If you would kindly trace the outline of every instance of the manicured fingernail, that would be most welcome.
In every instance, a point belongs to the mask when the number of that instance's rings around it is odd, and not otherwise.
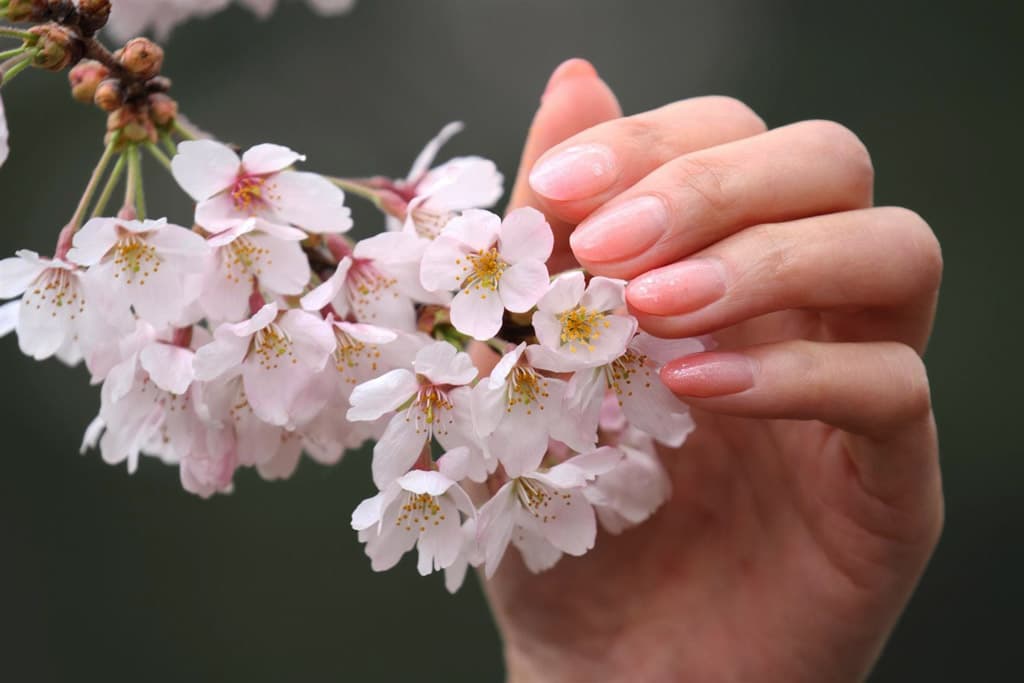
[[[529,177],[530,186],[540,195],[559,201],[573,201],[591,197],[611,187],[619,175],[619,167],[614,154],[610,148],[599,144],[585,144],[570,147],[552,156],[544,156],[532,170]]]
[[[574,58],[562,62],[554,71],[550,77],[542,97],[552,91],[559,85],[568,80],[581,77],[597,77],[596,69],[586,60],[578,58]]]
[[[696,311],[720,299],[726,292],[725,268],[719,259],[692,259],[650,272],[632,281],[627,288],[627,300],[635,309],[653,315],[679,315]]]
[[[741,354],[722,352],[710,352],[697,354],[673,361],[665,366],[661,372],[661,377],[670,390],[679,395],[700,398],[707,398],[735,394],[754,387],[757,365],[754,359]]]
[[[600,211],[579,225],[570,237],[572,249],[578,258],[593,262],[603,262],[629,259],[639,255],[656,244],[668,229],[669,215],[663,201],[651,196],[642,196]]]

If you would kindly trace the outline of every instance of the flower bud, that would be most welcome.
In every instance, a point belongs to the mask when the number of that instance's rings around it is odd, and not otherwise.
[[[52,23],[33,27],[28,31],[38,36],[33,65],[40,68],[55,71],[61,70],[81,57],[83,50],[81,42],[77,35],[65,27]]]
[[[113,112],[119,109],[123,103],[123,93],[120,82],[115,79],[106,79],[99,83],[95,90],[94,101],[97,106],[104,111]]]
[[[13,23],[32,21],[38,21],[45,17],[48,11],[48,4],[47,0],[10,0],[7,9],[7,19]]]
[[[78,4],[79,24],[82,29],[86,34],[90,34],[94,33],[105,26],[109,18],[111,10],[111,5],[110,0],[79,0]]]
[[[161,93],[149,95],[150,118],[158,126],[163,127],[167,127],[171,125],[177,117],[178,113],[178,105],[176,101],[170,97]]]
[[[162,48],[147,38],[140,37],[130,40],[119,52],[119,56],[122,66],[128,71],[143,80],[147,80],[158,75],[163,65],[164,53]]]
[[[92,60],[83,60],[70,70],[69,77],[73,98],[84,103],[90,103],[94,101],[96,91],[100,83],[109,76],[109,69],[99,62]]]
[[[125,106],[113,111],[108,117],[107,128],[109,132],[121,131],[120,142],[127,143],[157,142],[158,138],[156,129],[149,117],[141,113],[133,107]]]

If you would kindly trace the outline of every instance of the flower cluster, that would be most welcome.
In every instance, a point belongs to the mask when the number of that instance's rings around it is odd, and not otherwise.
[[[103,156],[50,258],[24,249],[0,265],[0,336],[14,331],[25,355],[84,364],[101,391],[100,412],[86,431],[82,449],[98,448],[103,460],[135,472],[143,455],[175,465],[184,489],[203,497],[231,492],[237,470],[252,467],[265,479],[286,479],[294,472],[303,453],[328,466],[373,439],[371,470],[378,493],[357,506],[351,520],[376,571],[390,568],[416,546],[420,574],[444,569],[448,588],[456,591],[470,565],[494,573],[511,542],[533,572],[550,568],[564,555],[582,555],[594,546],[599,523],[613,534],[646,520],[671,494],[654,445],[679,446],[694,427],[687,410],[657,377],[664,362],[703,349],[701,340],[664,340],[645,335],[625,309],[623,280],[547,270],[555,239],[543,214],[523,207],[501,217],[487,210],[503,195],[503,179],[493,162],[472,155],[434,164],[440,149],[461,125],[451,124],[426,146],[405,178],[338,179],[304,170],[304,155],[276,144],[258,144],[243,153],[196,132],[168,104],[154,44],[133,42],[107,56],[85,30],[70,40],[98,58],[71,79],[77,89],[101,66],[104,72],[93,91],[110,81],[119,92]],[[195,204],[194,214],[181,225],[145,216],[142,151],[161,163]],[[353,225],[345,191],[372,200],[388,219],[386,231],[358,242],[346,237]],[[123,178],[124,202],[116,213],[105,209]],[[26,38],[27,59],[35,60],[40,43]]]

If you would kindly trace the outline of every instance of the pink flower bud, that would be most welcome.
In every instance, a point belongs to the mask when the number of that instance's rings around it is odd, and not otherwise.
[[[109,77],[109,69],[99,62],[92,60],[83,60],[71,69],[69,73],[69,81],[71,85],[72,95],[75,100],[85,103],[92,103],[95,98],[97,89],[101,82]]]

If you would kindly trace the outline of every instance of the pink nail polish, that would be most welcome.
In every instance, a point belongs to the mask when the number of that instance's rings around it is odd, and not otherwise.
[[[580,224],[571,236],[571,245],[577,257],[586,261],[597,262],[620,261],[635,257],[654,246],[669,228],[669,215],[664,203],[653,196],[642,196],[603,210]]]
[[[722,298],[727,291],[725,267],[718,259],[694,259],[685,261],[650,272],[632,281],[627,288],[627,300],[632,307],[642,312],[653,315],[679,315],[694,312]]]
[[[708,398],[736,394],[754,387],[757,368],[756,360],[742,354],[723,352],[710,352],[697,354],[673,361],[664,367],[661,374],[663,380],[670,390],[679,395],[700,398]]]
[[[544,157],[532,170],[529,177],[530,186],[542,196],[559,201],[574,201],[594,196],[611,187],[619,175],[618,164],[611,149],[601,144],[585,144],[568,148],[550,157]]]

